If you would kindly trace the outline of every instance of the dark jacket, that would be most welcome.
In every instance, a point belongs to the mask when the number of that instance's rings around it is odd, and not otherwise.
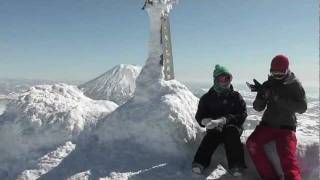
[[[260,123],[262,125],[266,125],[272,127],[279,128],[283,128],[295,130],[297,124],[295,112],[301,114],[305,112],[307,108],[307,104],[304,90],[300,83],[292,72],[283,80],[281,81],[269,77],[267,81],[264,82],[261,89],[258,93],[253,103],[253,108],[257,111],[262,111],[267,107],[263,115],[262,120]]]
[[[231,85],[231,91],[227,93],[223,94],[216,92],[213,87],[205,94],[201,97],[199,103],[197,112],[195,117],[200,126],[205,127],[201,123],[202,119],[207,118],[217,119],[221,117],[227,117],[227,125],[234,125],[239,128],[243,130],[242,126],[247,116],[246,104],[241,95],[236,91],[234,91]]]

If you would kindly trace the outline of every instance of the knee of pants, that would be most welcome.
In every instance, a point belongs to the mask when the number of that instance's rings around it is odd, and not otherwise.
[[[262,145],[259,144],[250,138],[246,141],[246,145],[247,149],[251,154],[256,152],[256,150],[261,148]]]
[[[226,126],[224,131],[228,134],[240,135],[239,134],[239,130],[236,126],[232,125],[227,125],[229,126]]]

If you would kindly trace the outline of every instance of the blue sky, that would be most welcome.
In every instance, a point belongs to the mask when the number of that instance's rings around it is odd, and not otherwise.
[[[64,80],[79,80],[84,81],[92,79],[116,65],[121,63],[143,65],[147,57],[147,44],[149,36],[149,27],[147,13],[141,10],[144,0],[30,0],[26,1],[16,0],[0,0],[0,78],[18,78]],[[305,85],[318,84],[319,70],[319,33],[318,2],[313,0],[181,0],[178,5],[174,8],[171,14],[171,26],[173,54],[176,76],[179,81],[211,82],[211,76],[214,65],[218,63],[227,66],[233,74],[236,82],[242,83],[255,77],[262,81],[266,79],[272,57],[280,53],[286,54],[290,59],[290,67]]]

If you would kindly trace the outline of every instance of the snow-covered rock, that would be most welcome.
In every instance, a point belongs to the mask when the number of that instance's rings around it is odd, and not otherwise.
[[[111,143],[115,141],[120,141],[130,139],[131,142],[134,142],[138,145],[150,150],[152,152],[164,153],[173,156],[181,156],[189,150],[194,148],[193,144],[196,144],[200,129],[194,118],[197,107],[198,99],[183,85],[176,80],[168,81],[159,80],[159,82],[147,87],[153,89],[153,94],[148,94],[151,96],[143,96],[142,99],[149,99],[149,101],[141,101],[140,96],[136,96],[132,99],[105,118],[100,121],[95,132],[103,143]]]
[[[32,87],[27,91],[20,95],[18,99],[10,101],[5,111],[0,117],[0,140],[1,144],[0,149],[0,169],[8,169],[7,162],[13,159],[25,159],[31,157],[39,151],[46,149],[54,148],[70,140],[74,140],[83,130],[89,129],[96,124],[99,118],[106,115],[114,110],[118,107],[114,102],[108,101],[95,101],[85,96],[77,87],[64,84],[57,84],[53,85],[41,85]]]
[[[67,179],[70,180],[90,180],[91,173],[88,169],[88,171],[82,172],[74,175]]]
[[[79,88],[83,90],[85,95],[93,99],[98,100],[109,100],[114,102],[120,105],[124,103],[132,97],[136,87],[135,82],[141,70],[141,67],[132,65],[121,64],[114,67],[110,70],[96,78],[90,81],[79,86]]]

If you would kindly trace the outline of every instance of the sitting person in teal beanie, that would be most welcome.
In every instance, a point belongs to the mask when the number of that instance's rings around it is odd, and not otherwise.
[[[211,157],[219,144],[223,143],[225,148],[229,168],[231,173],[235,176],[242,176],[242,171],[245,167],[243,143],[242,145],[240,138],[243,128],[242,126],[247,116],[246,104],[241,95],[236,91],[234,91],[231,82],[233,77],[229,71],[224,67],[216,64],[213,74],[214,83],[212,88],[200,98],[197,112],[195,117],[198,123],[201,127],[205,127],[207,131],[195,155],[192,165],[192,171],[196,174],[202,174],[204,169],[208,167],[210,164]]]

